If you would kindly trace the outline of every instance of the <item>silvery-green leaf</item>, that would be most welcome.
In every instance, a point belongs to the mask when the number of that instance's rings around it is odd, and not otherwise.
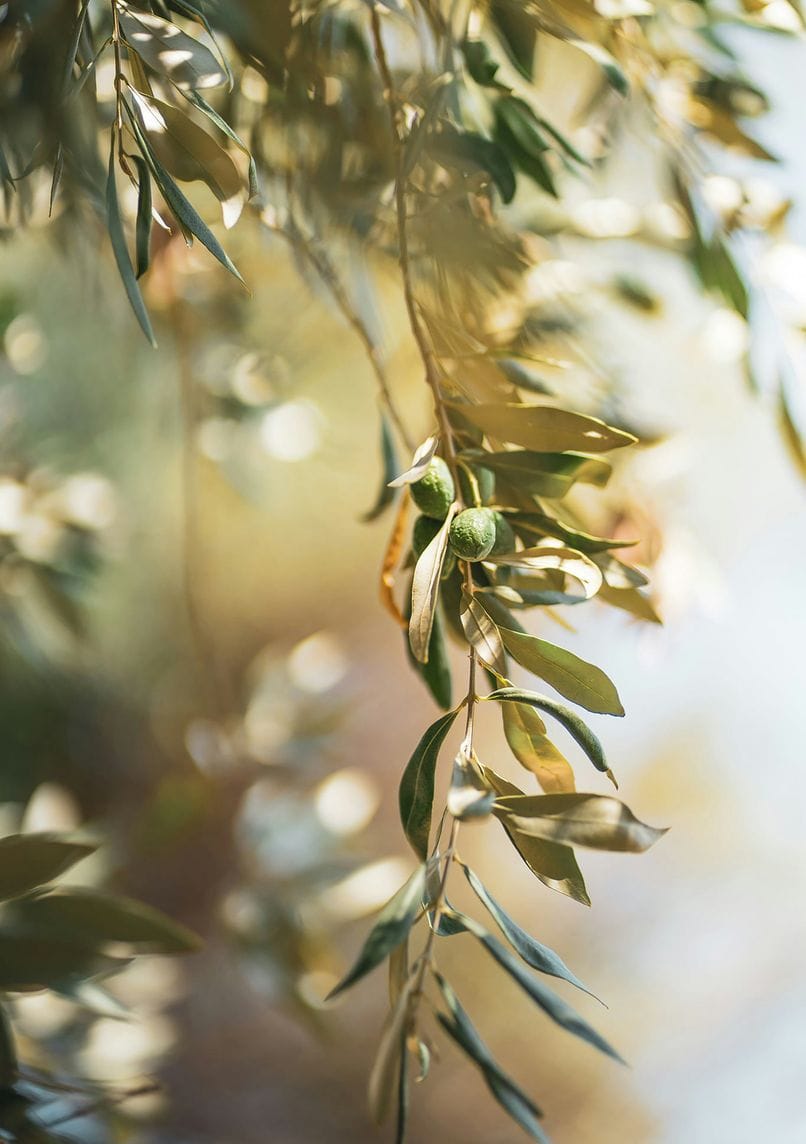
[[[380,964],[407,936],[415,919],[421,908],[421,900],[426,881],[426,866],[422,863],[381,911],[361,950],[352,967],[342,980],[331,991],[327,998],[333,998],[351,986]]]
[[[625,804],[613,797],[593,794],[567,793],[554,795],[499,797],[495,807],[510,824],[523,833],[548,841],[600,850],[641,853],[651,846],[667,831],[648,826],[636,818]]]
[[[435,770],[440,748],[458,713],[452,710],[444,715],[428,728],[422,737],[408,763],[401,779],[399,794],[400,817],[406,837],[417,854],[425,861],[427,854],[434,794]]]
[[[435,454],[439,438],[435,436],[430,436],[416,449],[409,468],[403,473],[388,483],[392,489],[416,482],[425,474]]]
[[[411,607],[411,617],[409,623],[409,640],[412,653],[421,664],[427,662],[443,566],[448,547],[450,525],[457,508],[454,504],[437,534],[425,549],[417,561],[412,582]]]
[[[565,697],[592,712],[622,716],[624,711],[615,686],[602,670],[562,648],[533,636],[501,627],[499,630],[506,649],[519,664],[548,683]]]

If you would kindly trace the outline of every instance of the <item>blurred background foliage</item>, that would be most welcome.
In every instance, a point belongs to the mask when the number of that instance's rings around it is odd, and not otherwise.
[[[248,295],[202,250],[155,226],[143,290],[160,351],[141,337],[105,241],[104,179],[115,100],[110,7],[92,3],[70,76],[81,89],[66,101],[60,64],[79,8],[40,0],[3,11],[0,113],[6,212],[0,260],[0,787],[3,833],[87,830],[101,846],[70,881],[109,886],[152,904],[205,938],[205,951],[183,960],[140,956],[105,985],[134,1018],[48,992],[15,996],[10,1009],[38,1120],[69,1140],[215,1143],[373,1139],[360,1096],[384,1000],[380,981],[334,1012],[322,1003],[360,937],[350,924],[377,909],[410,870],[392,808],[398,775],[432,709],[376,596],[387,523],[361,523],[379,487],[377,379],[369,344],[416,440],[428,433],[431,416],[399,291],[386,192],[392,176],[387,124],[361,5],[310,5],[297,40],[284,4],[205,4],[204,9],[236,71],[234,88],[201,89],[254,153],[261,190],[250,202],[247,158],[218,134],[240,176],[238,227],[222,229],[214,194],[173,172],[250,287]],[[493,53],[466,45],[459,59],[412,67],[424,17],[401,17],[389,54],[421,122],[443,68],[461,76],[462,128],[497,146],[448,163],[442,137],[424,159],[456,181],[454,199],[436,201],[417,238],[462,295],[466,327],[489,347],[531,347],[563,368],[507,356],[511,371],[636,431],[647,444],[607,489],[600,526],[642,537],[637,560],[651,566],[663,630],[596,607],[568,641],[618,678],[629,719],[607,733],[609,753],[650,819],[675,827],[662,848],[640,864],[594,856],[587,867],[598,914],[536,891],[519,869],[508,873],[504,902],[525,920],[540,911],[541,933],[612,1006],[598,1023],[635,1066],[619,1075],[575,1046],[513,1020],[518,1000],[491,980],[479,956],[463,947],[453,972],[483,1011],[490,1040],[524,1085],[538,1075],[557,1141],[800,1141],[805,1127],[795,1078],[806,1000],[797,970],[803,925],[790,906],[804,887],[797,726],[804,512],[796,465],[803,466],[801,373],[806,309],[797,107],[803,94],[799,12],[783,0],[732,9],[631,1],[550,5],[590,43],[605,45],[638,94],[625,100],[612,73],[512,5],[493,4],[470,38]],[[518,1139],[446,1050],[437,1081],[418,1092],[412,1139]],[[560,146],[524,154],[490,81],[514,83],[535,65],[528,98],[592,165]],[[457,202],[480,177],[499,218],[480,239]],[[479,869],[511,869],[501,842],[487,836],[467,849]],[[151,5],[219,57],[188,5]],[[118,180],[124,218],[133,225],[138,193]],[[296,42],[295,84],[284,83],[285,51]],[[10,1115],[7,1139],[27,1138]]]

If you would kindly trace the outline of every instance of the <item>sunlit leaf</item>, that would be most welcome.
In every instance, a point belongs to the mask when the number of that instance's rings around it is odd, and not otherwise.
[[[207,132],[184,113],[181,109],[150,95],[145,95],[130,87],[131,94],[138,106],[142,123],[150,141],[154,153],[167,171],[175,178],[187,182],[203,180],[222,205],[236,200],[244,193],[241,175],[227,151]]]
[[[243,284],[243,279],[216,237],[186,197],[177,186],[154,152],[138,119],[133,115],[130,122],[153,175],[169,207],[184,230],[195,236],[221,264],[227,270]]]
[[[595,418],[551,407],[513,403],[505,404],[482,403],[457,406],[463,416],[481,429],[491,438],[512,443],[537,452],[562,452],[566,451],[598,453],[633,444],[636,438]]]
[[[106,191],[107,223],[112,247],[119,272],[133,311],[145,335],[152,346],[156,347],[156,341],[131,262],[119,209],[116,182],[116,161],[115,132],[112,132]]]
[[[412,582],[411,617],[409,624],[409,640],[412,653],[420,663],[427,663],[432,630],[438,599],[440,580],[447,551],[450,525],[457,508],[454,504],[437,534],[424,550],[416,563]]]
[[[595,996],[568,968],[559,956],[552,950],[539,942],[524,930],[514,920],[492,896],[475,873],[467,866],[462,866],[468,881],[479,899],[485,906],[513,948],[529,966],[543,973],[565,980],[591,996]]]
[[[476,598],[469,595],[463,588],[461,611],[461,623],[468,641],[474,649],[480,660],[492,670],[498,677],[506,678],[507,668],[503,643],[497,626]]]
[[[227,82],[227,75],[211,52],[200,43],[168,21],[142,10],[133,11],[128,6],[118,3],[120,24],[126,43],[151,67],[180,88],[202,90],[220,86]]]
[[[400,817],[406,837],[417,854],[424,860],[427,855],[434,794],[435,770],[440,749],[458,713],[452,710],[432,724],[422,737],[408,763],[401,779],[399,794]]]
[[[384,961],[389,955],[407,936],[415,919],[421,908],[421,899],[426,883],[426,867],[424,863],[418,867],[407,881],[390,900],[380,913],[352,967],[343,979],[333,988],[328,996],[332,998],[350,987]]]
[[[644,852],[667,831],[650,827],[639,821],[623,803],[612,797],[593,794],[566,793],[568,794],[528,796],[504,796],[499,798],[497,805],[513,826],[524,833],[549,841],[595,849],[630,852]]]
[[[578,453],[538,452],[527,450],[514,450],[502,452],[483,452],[483,463],[520,490],[540,496],[558,499],[564,496],[578,482],[604,487],[612,472],[611,464],[602,458],[586,456]]]
[[[8,900],[28,893],[34,889],[50,882],[98,848],[92,844],[71,841],[53,833],[30,833],[12,835],[0,838],[0,900]]]
[[[438,436],[430,436],[416,449],[409,468],[401,474],[389,482],[390,488],[396,488],[416,482],[426,473],[435,454],[439,441]]]
[[[515,552],[492,555],[487,558],[487,562],[530,571],[544,571],[555,570],[573,578],[581,585],[585,599],[590,599],[598,593],[603,583],[603,575],[599,567],[589,558],[582,553],[549,543],[544,545],[528,548]]]
[[[586,754],[596,768],[606,774],[609,769],[601,743],[598,738],[576,713],[547,696],[519,688],[501,688],[487,696],[488,700],[526,705],[550,714],[560,722]]]
[[[565,895],[582,904],[590,906],[590,899],[573,850],[568,846],[546,841],[523,833],[515,827],[502,812],[495,812],[507,835],[527,867],[547,887]],[[523,795],[518,787],[485,766],[484,773],[486,779],[500,796]]]
[[[498,963],[542,1010],[558,1025],[621,1063],[625,1063],[622,1058],[603,1037],[586,1022],[571,1006],[525,969],[516,956],[500,942],[473,921],[462,916],[462,920]]]
[[[437,1013],[438,1020],[447,1033],[464,1052],[480,1069],[488,1087],[497,1101],[531,1138],[543,1144],[549,1143],[537,1120],[543,1114],[534,1103],[497,1064],[479,1035],[450,985],[441,974],[434,974],[450,1014]]]
[[[569,763],[547,736],[545,726],[534,708],[523,703],[502,703],[502,716],[505,735],[511,750],[522,766],[533,773],[545,793],[560,793],[575,791],[574,773]]]
[[[500,633],[506,649],[519,664],[548,683],[568,699],[592,712],[622,716],[624,712],[615,686],[601,669],[583,660],[566,650],[533,636],[501,628]]]

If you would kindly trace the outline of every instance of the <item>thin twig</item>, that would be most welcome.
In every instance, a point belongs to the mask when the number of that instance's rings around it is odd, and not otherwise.
[[[380,390],[381,398],[402,441],[408,450],[413,450],[414,444],[396,404],[386,372],[376,345],[368,328],[348,297],[346,290],[330,260],[324,252],[315,249],[311,240],[300,230],[290,213],[288,226],[284,227],[279,224],[265,223],[271,232],[283,238],[306,259],[330,294],[334,302],[363,345]]]

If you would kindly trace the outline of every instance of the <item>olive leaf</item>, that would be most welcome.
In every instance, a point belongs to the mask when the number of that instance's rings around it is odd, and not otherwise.
[[[177,107],[130,87],[131,95],[137,105],[142,124],[151,144],[152,150],[166,170],[175,178],[185,182],[204,181],[223,206],[225,226],[229,227],[236,221],[243,192],[243,180],[230,155],[215,139]]]
[[[523,703],[502,703],[502,717],[505,736],[513,753],[522,766],[533,773],[545,793],[573,792],[575,788],[574,772],[569,763],[546,735],[546,727],[534,708]]]
[[[441,747],[458,713],[455,709],[441,717],[426,730],[410,759],[402,776],[399,791],[399,805],[401,822],[407,839],[417,854],[424,860],[427,854],[434,794],[436,764]]]
[[[394,479],[389,481],[389,487],[396,488],[411,484],[419,480],[427,471],[434,456],[439,442],[438,437],[434,435],[426,439],[415,451],[409,468]]]
[[[633,435],[615,428],[596,418],[546,406],[511,403],[482,403],[456,406],[463,416],[479,428],[489,437],[540,452],[563,452],[567,451],[595,453],[604,452],[634,443],[636,439]]]
[[[26,894],[35,889],[52,881],[85,857],[95,852],[97,848],[95,844],[72,841],[54,833],[35,833],[10,835],[0,839],[0,900],[9,900]]]
[[[604,773],[608,772],[609,768],[602,745],[599,739],[576,713],[547,696],[519,688],[510,687],[499,689],[489,694],[486,698],[497,702],[521,704],[544,711],[558,720],[582,749],[597,769]]]
[[[576,452],[535,451],[528,449],[519,449],[501,452],[483,452],[482,456],[484,465],[515,485],[522,491],[554,499],[560,499],[578,482],[604,487],[611,476],[612,466],[605,459]]]
[[[147,271],[150,261],[150,245],[153,217],[153,210],[150,173],[146,161],[139,155],[134,155],[129,157],[138,169],[138,203],[137,207],[135,251],[136,255],[136,275],[138,279]]]
[[[497,626],[480,602],[463,588],[460,616],[461,622],[467,639],[483,664],[490,668],[499,678],[506,679],[507,667],[503,642]]]
[[[592,992],[571,971],[554,951],[539,942],[519,926],[492,896],[471,868],[463,864],[464,873],[475,894],[487,909],[513,948],[528,965],[541,972],[564,980],[598,1000]]]
[[[368,523],[377,519],[394,500],[394,493],[392,485],[398,465],[397,452],[390,424],[382,410],[380,416],[381,440],[381,454],[383,474],[381,485],[374,505],[361,518],[363,522]]]
[[[448,1015],[438,1012],[437,1017],[442,1027],[467,1056],[478,1066],[490,1091],[496,1100],[531,1138],[543,1144],[550,1144],[540,1126],[541,1110],[497,1064],[479,1035],[450,985],[440,973],[434,974],[449,1012]]]
[[[193,933],[155,909],[140,902],[95,890],[73,887],[57,889],[48,894],[16,902],[6,910],[6,917],[11,917],[17,932],[40,936],[44,943],[54,934],[83,945],[99,947],[109,942],[118,942],[137,947],[138,951],[164,954],[176,954],[200,949],[201,942]]]
[[[7,1089],[11,1087],[17,1076],[18,1066],[13,1032],[6,1007],[0,1004],[0,1088]]]
[[[416,563],[412,583],[411,606],[411,617],[409,623],[409,640],[412,653],[418,662],[427,663],[443,565],[448,547],[450,525],[458,506],[454,504],[437,534],[424,550]]]
[[[411,978],[405,986],[387,1016],[375,1060],[370,1074],[368,1086],[368,1101],[371,1115],[377,1124],[383,1123],[388,1116],[395,1093],[405,1086],[406,1035],[410,1017],[415,983]],[[398,1141],[403,1139],[398,1130]],[[403,1121],[405,1126],[405,1117],[400,1117]]]
[[[556,517],[544,512],[536,513],[520,513],[510,516],[510,522],[516,531],[542,537],[544,536],[555,537],[563,541],[576,551],[591,554],[605,552],[611,549],[634,546],[638,541],[618,538],[599,537],[571,527]]]
[[[593,794],[565,793],[566,794],[530,796],[502,796],[497,800],[496,809],[510,824],[523,833],[549,841],[581,846],[592,849],[627,852],[644,852],[666,833],[665,829],[652,828],[639,821],[626,805],[612,797]]]
[[[106,191],[107,224],[113,251],[119,272],[131,306],[143,332],[153,347],[156,347],[156,341],[131,262],[119,209],[116,182],[116,134],[113,130],[110,151]]]
[[[435,701],[442,709],[449,710],[452,704],[452,679],[450,663],[445,638],[440,604],[435,609],[427,662],[423,664],[415,662],[419,672]]]
[[[221,86],[227,82],[227,75],[211,52],[199,42],[165,19],[139,9],[135,12],[128,6],[117,0],[121,28],[126,44],[151,67],[181,89],[206,89]]]
[[[565,697],[592,712],[622,716],[624,711],[616,689],[612,682],[602,670],[567,651],[537,637],[504,628],[499,628],[505,648],[519,664],[551,685]]]
[[[581,585],[585,599],[590,599],[598,593],[603,583],[604,578],[601,570],[593,560],[578,551],[548,543],[514,552],[488,556],[487,562],[525,570],[544,571],[555,570],[573,578]]]
[[[457,914],[457,920],[480,941],[487,951],[540,1008],[558,1025],[621,1063],[625,1063],[623,1059],[596,1030],[591,1027],[571,1006],[525,969],[519,960],[506,947],[472,919],[462,914]]]
[[[447,809],[451,816],[462,821],[469,819],[486,817],[490,813],[497,794],[488,786],[478,765],[468,753],[464,743],[454,761],[450,786],[447,797]]]
[[[547,887],[565,895],[586,906],[591,904],[584,880],[573,851],[570,847],[531,836],[522,832],[500,811],[493,806],[493,812],[501,823],[509,839],[527,867]],[[488,767],[484,767],[483,772],[486,780],[499,796],[524,795],[520,789]]]
[[[416,917],[422,908],[421,901],[426,884],[426,864],[422,863],[384,907],[363,945],[353,965],[346,975],[328,994],[329,1000],[350,987],[385,960],[395,947],[399,945],[407,936]]]
[[[130,122],[144,157],[148,163],[154,178],[166,202],[184,231],[196,237],[220,263],[226,269],[243,284],[243,278],[226,253],[216,237],[168,173],[155,153],[145,133],[142,122],[134,112],[130,112]]]

